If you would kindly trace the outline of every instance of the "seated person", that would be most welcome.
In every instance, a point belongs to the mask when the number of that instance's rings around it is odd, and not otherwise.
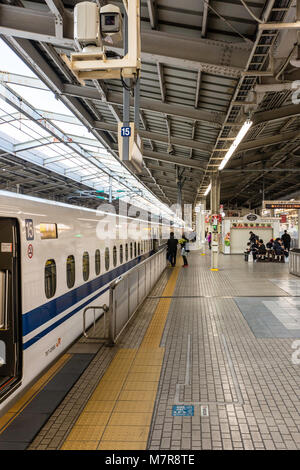
[[[282,242],[280,238],[276,238],[276,239],[273,246],[275,254],[278,258],[283,258],[284,252],[284,248]]]
[[[269,242],[267,242],[266,246],[267,254],[267,258],[269,261],[274,259],[275,254],[273,246],[274,246],[274,240],[272,237]]]
[[[249,242],[248,241],[247,246],[244,252],[244,257],[245,261],[248,261],[248,257],[250,252],[251,252],[251,243]]]
[[[258,243],[258,260],[264,260],[265,258],[266,252],[267,254],[266,248],[262,239],[260,239]]]
[[[257,240],[255,240],[251,245],[250,249],[252,253],[254,261],[257,259],[259,251],[259,246],[257,242]]]

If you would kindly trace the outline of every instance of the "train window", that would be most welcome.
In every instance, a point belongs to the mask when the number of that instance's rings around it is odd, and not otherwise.
[[[100,274],[101,268],[101,258],[100,251],[98,248],[95,252],[95,272],[97,276]]]
[[[73,255],[71,255],[67,257],[66,268],[67,284],[68,288],[72,288],[74,286],[75,282],[75,259]]]
[[[89,263],[89,256],[88,252],[84,252],[83,255],[82,261],[83,279],[85,281],[87,281],[89,277],[90,266]]]
[[[123,245],[120,245],[120,264],[124,263],[123,262]]]
[[[126,243],[125,248],[125,256],[127,262],[128,260],[128,243]]]
[[[41,238],[42,240],[47,239],[56,239],[58,238],[57,225],[56,223],[52,224],[53,223],[41,223],[40,226],[40,232]]]
[[[130,259],[132,259],[133,255],[133,245],[131,241],[130,246]]]
[[[56,277],[57,279],[56,272],[56,264],[54,260],[49,258],[46,262],[45,267],[45,294],[47,298],[50,298],[54,296],[56,291]]]
[[[110,256],[109,249],[110,248],[106,247],[105,252],[105,268],[108,272],[110,265]]]
[[[113,248],[113,266],[115,267],[117,264],[117,249],[115,245]]]
[[[138,255],[142,254],[141,253],[141,250],[140,241],[138,244]]]
[[[135,241],[134,243],[134,257],[138,256],[137,255],[137,245]]]

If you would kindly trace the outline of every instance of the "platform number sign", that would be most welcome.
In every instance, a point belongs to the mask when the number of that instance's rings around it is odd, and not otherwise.
[[[34,240],[34,231],[33,220],[31,219],[25,219],[26,238],[26,240]]]
[[[131,135],[131,127],[129,126],[125,126],[121,127],[121,136],[124,137],[130,137]]]

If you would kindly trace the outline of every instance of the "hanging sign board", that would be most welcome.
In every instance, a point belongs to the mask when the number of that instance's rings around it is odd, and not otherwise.
[[[298,200],[294,200],[296,201],[264,201],[263,205],[265,209],[300,209],[300,201]]]

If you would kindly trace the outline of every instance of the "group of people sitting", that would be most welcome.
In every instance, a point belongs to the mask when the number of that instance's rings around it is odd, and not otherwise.
[[[285,231],[281,238],[277,237],[276,239],[269,239],[271,240],[264,245],[264,241],[251,231],[249,241],[247,244],[247,248],[245,252],[245,260],[248,259],[249,254],[251,253],[253,257],[253,261],[276,261],[285,262],[285,260],[289,255],[290,246],[291,242],[291,238],[285,229]]]
[[[173,268],[176,264],[177,251],[178,245],[180,246],[182,258],[183,258],[183,267],[187,267],[188,265],[187,258],[189,251],[189,243],[188,245],[189,240],[186,238],[185,234],[183,234],[181,239],[177,240],[174,236],[174,232],[170,232],[170,237],[167,242],[167,258]]]

